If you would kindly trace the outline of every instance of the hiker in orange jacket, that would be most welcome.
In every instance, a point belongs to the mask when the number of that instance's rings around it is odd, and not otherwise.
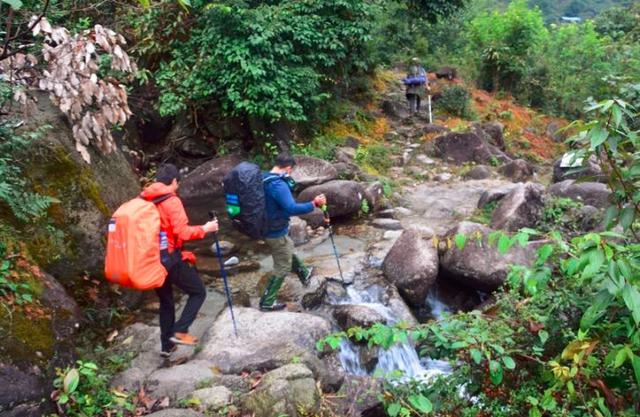
[[[176,192],[179,186],[180,173],[176,166],[171,164],[164,164],[159,167],[156,174],[156,182],[144,189],[141,196],[150,201],[166,195],[170,196],[157,204],[161,222],[161,231],[166,233],[168,249],[170,256],[162,261],[168,273],[167,277],[163,286],[155,290],[160,300],[159,314],[161,333],[161,356],[168,357],[176,348],[176,344],[195,345],[198,339],[188,333],[188,329],[195,319],[206,297],[206,289],[195,267],[195,256],[192,252],[182,251],[183,243],[190,240],[201,239],[207,234],[218,230],[217,220],[210,221],[200,226],[190,226],[183,204]],[[175,308],[173,294],[173,285],[179,288],[189,296],[187,302],[178,321],[175,321]]]

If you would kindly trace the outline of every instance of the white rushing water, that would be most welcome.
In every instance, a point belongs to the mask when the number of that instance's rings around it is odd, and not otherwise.
[[[437,376],[450,373],[450,366],[447,362],[426,358],[420,359],[413,343],[409,342],[396,344],[387,350],[379,348],[377,353],[378,361],[373,374],[384,376],[397,374],[399,370],[402,374],[400,381],[416,379],[427,382]],[[382,289],[378,287],[370,287],[364,290],[358,290],[351,286],[347,288],[347,295],[341,299],[333,300],[335,304],[344,304],[365,306],[377,312],[391,324],[398,322],[398,318],[394,315],[393,311],[382,303],[380,293]],[[363,376],[369,374],[361,361],[361,347],[343,339],[340,345],[339,358],[343,367],[348,374]],[[449,310],[435,295],[430,295],[426,302],[432,309],[432,314],[437,318],[444,312]]]
[[[443,317],[443,313],[451,313],[451,309],[444,303],[439,299],[436,291],[430,291],[427,296],[425,301],[426,305],[430,307],[431,311],[431,315],[437,320],[439,320]]]

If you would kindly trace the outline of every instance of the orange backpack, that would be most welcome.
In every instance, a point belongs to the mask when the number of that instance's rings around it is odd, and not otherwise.
[[[161,287],[166,279],[167,271],[161,262],[161,250],[168,251],[166,234],[160,230],[160,216],[156,205],[172,196],[167,194],[152,201],[148,201],[140,197],[135,198],[121,205],[116,211],[109,222],[108,235],[105,263],[105,276],[108,281],[126,287],[142,290],[146,290]]]

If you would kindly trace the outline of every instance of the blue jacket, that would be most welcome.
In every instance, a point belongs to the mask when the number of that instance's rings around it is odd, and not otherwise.
[[[262,175],[265,180],[264,186],[266,207],[266,215],[268,226],[265,238],[276,238],[284,236],[288,234],[290,216],[306,214],[313,211],[314,207],[313,202],[301,203],[297,203],[294,199],[290,188],[286,181],[279,179],[269,179],[277,174],[266,173]]]

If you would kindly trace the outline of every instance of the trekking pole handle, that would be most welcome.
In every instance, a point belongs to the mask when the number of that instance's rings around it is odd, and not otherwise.
[[[326,204],[325,204],[320,207],[320,208],[324,215],[324,219],[326,224],[330,224],[330,219],[328,211],[328,208]]]
[[[208,216],[210,221],[217,220],[217,212],[214,210],[212,210],[208,212]],[[218,232],[217,231],[212,233],[215,235],[217,235]]]

